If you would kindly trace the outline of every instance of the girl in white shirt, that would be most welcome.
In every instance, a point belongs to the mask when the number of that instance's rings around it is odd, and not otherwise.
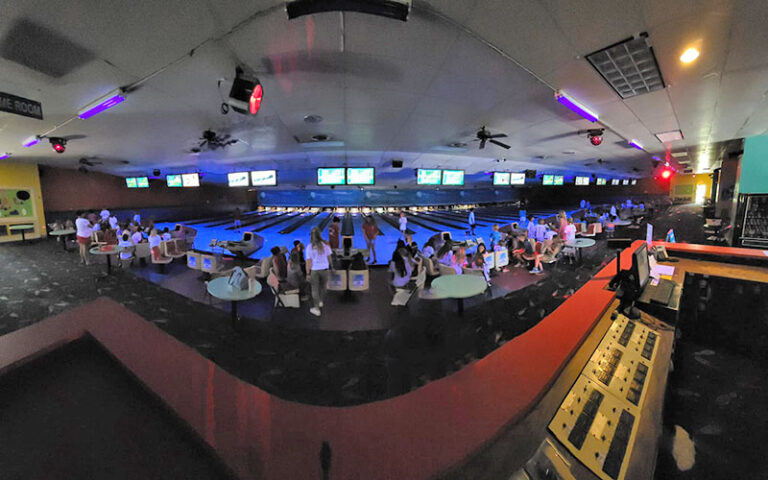
[[[133,252],[129,248],[134,246],[133,242],[131,241],[130,234],[125,230],[119,238],[118,245],[121,249],[119,256],[120,256],[121,265],[127,260],[132,260],[133,256]]]
[[[85,212],[81,212],[75,222],[77,240],[79,245],[79,252],[82,263],[88,265],[88,246],[90,245],[92,233],[92,226],[90,222],[86,217]]]
[[[154,259],[159,260],[163,258],[163,256],[160,248],[160,244],[162,240],[158,234],[156,229],[152,229],[149,238],[149,245]]]
[[[313,315],[320,316],[323,305],[323,300],[326,293],[329,274],[329,269],[332,269],[332,265],[331,256],[332,252],[329,245],[323,240],[321,231],[316,227],[311,230],[311,242],[309,246],[305,251],[307,278],[310,282],[313,300],[313,307],[309,309]]]

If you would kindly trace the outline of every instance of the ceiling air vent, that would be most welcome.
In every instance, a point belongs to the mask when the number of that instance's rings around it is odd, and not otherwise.
[[[648,45],[647,34],[644,33],[635,38],[630,38],[590,54],[586,58],[590,63],[623,99],[663,89],[665,84],[652,48]]]

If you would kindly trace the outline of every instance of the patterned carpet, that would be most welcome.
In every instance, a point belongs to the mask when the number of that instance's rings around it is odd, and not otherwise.
[[[80,265],[75,252],[65,253],[54,240],[25,244],[0,245],[0,334],[5,334],[101,296],[112,298],[192,347],[233,374],[282,398],[319,405],[347,405],[371,402],[406,392],[457,370],[473,360],[482,357],[533,326],[582,285],[607,260],[604,240],[584,254],[584,265],[577,267],[564,265],[550,271],[535,284],[501,298],[497,298],[467,310],[461,318],[443,310],[440,303],[423,301],[403,315],[403,320],[389,330],[346,332],[286,328],[269,322],[259,322],[247,332],[237,333],[232,330],[228,313],[188,299],[128,272],[104,276],[104,264]]]

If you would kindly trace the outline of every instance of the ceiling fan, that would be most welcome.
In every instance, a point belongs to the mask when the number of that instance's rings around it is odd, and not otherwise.
[[[508,136],[503,133],[491,134],[489,130],[488,131],[484,125],[476,134],[476,141],[479,140],[480,142],[479,149],[484,149],[487,141],[505,149],[510,149],[510,146],[499,141],[494,139],[499,138],[504,138]]]
[[[200,143],[189,150],[193,153],[198,153],[205,150],[210,151],[221,149],[238,142],[239,140],[235,138],[231,138],[231,135],[228,134],[220,136],[212,130],[209,129],[202,132],[202,136],[199,138]]]

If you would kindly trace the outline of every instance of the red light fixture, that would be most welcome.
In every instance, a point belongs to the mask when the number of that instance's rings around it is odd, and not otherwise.
[[[51,137],[49,139],[50,143],[55,152],[60,154],[65,152],[67,140],[65,138]]]
[[[590,143],[594,146],[598,146],[602,144],[603,138],[604,129],[589,129],[588,132],[588,136]]]
[[[260,108],[262,100],[263,92],[262,85],[258,84],[254,87],[250,96],[249,103],[249,110],[251,115],[256,115]]]
[[[672,175],[672,171],[668,169],[666,169],[661,172],[662,179],[669,179]]]

